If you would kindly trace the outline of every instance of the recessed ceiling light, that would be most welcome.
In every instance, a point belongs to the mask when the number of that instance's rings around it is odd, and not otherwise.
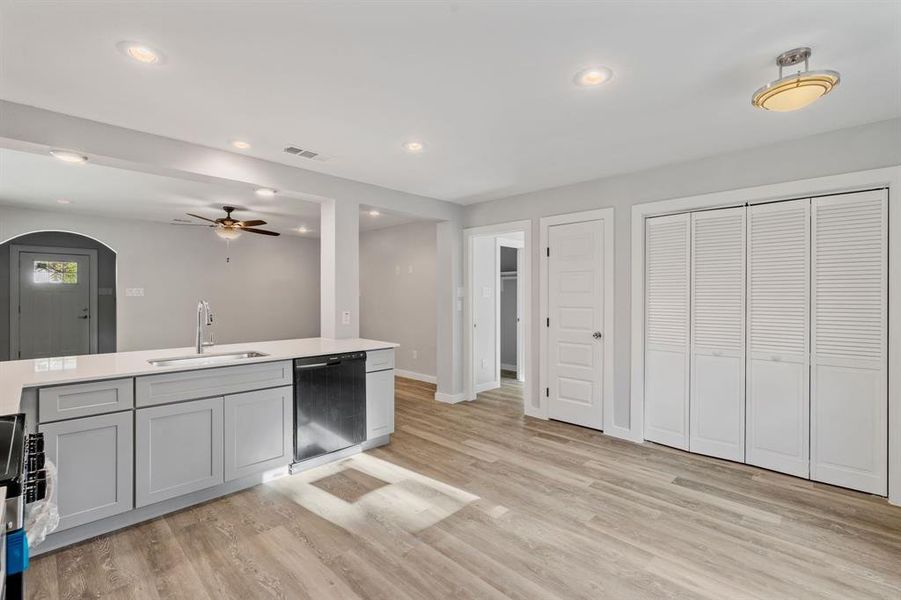
[[[409,153],[421,153],[424,149],[424,143],[417,141],[408,141],[403,144],[403,148]]]
[[[250,143],[242,140],[234,140],[230,142],[234,148],[242,150],[246,150],[251,147]]]
[[[308,232],[308,230],[306,226],[301,226],[297,228],[296,227],[296,231],[302,234],[304,234]]]
[[[73,164],[82,164],[87,162],[88,158],[80,153],[64,150],[51,150],[50,154],[61,161]]]
[[[56,200],[57,203],[63,205],[67,205],[71,203],[71,200],[61,198]]]
[[[792,111],[805,107],[833,90],[840,82],[839,72],[829,70],[809,71],[808,64],[812,49],[805,47],[801,47],[783,53],[777,57],[776,62],[779,68],[779,78],[758,89],[752,96],[752,105],[759,108],[780,112]],[[783,77],[783,68],[797,65],[804,62],[804,70],[788,76]]]
[[[380,216],[380,212],[377,210],[369,210],[368,212],[369,216],[373,217],[377,217]]]
[[[164,56],[160,51],[141,43],[128,41],[124,41],[117,44],[118,49],[131,59],[137,62],[147,65],[156,65],[164,62]]]
[[[275,196],[277,192],[274,189],[261,187],[256,189],[255,192],[258,196],[270,198]]]
[[[577,73],[574,79],[575,83],[582,87],[596,87],[610,80],[613,76],[612,70],[607,67],[599,66],[586,68]]]

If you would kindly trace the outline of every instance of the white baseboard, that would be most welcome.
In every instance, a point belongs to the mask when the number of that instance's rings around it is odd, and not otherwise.
[[[501,369],[504,370],[516,372],[517,370],[517,366],[515,365],[505,364],[501,363]]]
[[[487,391],[499,388],[501,383],[498,381],[494,381],[485,383],[474,385],[474,391],[476,394]]]
[[[459,403],[465,401],[465,393],[450,394],[439,392],[435,392],[435,400],[446,403],[453,404]]]
[[[401,369],[395,369],[395,376],[401,377],[415,380],[433,384],[437,384],[437,378],[434,376]]]

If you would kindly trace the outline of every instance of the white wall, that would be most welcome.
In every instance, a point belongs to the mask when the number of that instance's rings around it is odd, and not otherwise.
[[[396,352],[396,368],[432,378],[436,376],[437,299],[436,295],[437,229],[435,223],[417,222],[404,225],[362,232],[360,236],[360,332],[361,337],[395,342],[401,345]]]
[[[292,236],[270,237],[245,234],[228,246],[208,229],[81,215],[69,210],[49,212],[0,207],[0,241],[37,230],[58,230],[75,232],[97,239],[117,251],[117,343],[119,351],[191,346],[193,342],[196,304],[201,299],[209,300],[215,315],[214,336],[218,344],[319,336],[319,242]],[[125,288],[144,288],[144,297],[126,296]]]
[[[616,425],[628,428],[630,419],[630,222],[631,206],[639,203],[876,168],[901,164],[901,119],[893,119],[769,146],[607,178],[520,195],[469,206],[464,213],[464,225],[468,227],[499,223],[529,218],[533,219],[533,239],[539,239],[539,217],[607,207],[615,208],[615,416]],[[539,306],[539,279],[540,253],[545,251],[535,243],[533,250],[533,306]],[[535,335],[530,359],[533,373],[539,373],[539,337]],[[539,327],[545,316],[535,312],[532,326]],[[535,378],[527,384],[532,386],[534,397],[538,397],[538,382]],[[779,118],[787,115],[764,115]]]

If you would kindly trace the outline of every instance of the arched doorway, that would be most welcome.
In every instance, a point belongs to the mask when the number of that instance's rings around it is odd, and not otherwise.
[[[61,231],[39,231],[18,236],[0,244],[0,360],[10,360],[100,353],[116,351],[116,253],[102,242],[80,234]]]

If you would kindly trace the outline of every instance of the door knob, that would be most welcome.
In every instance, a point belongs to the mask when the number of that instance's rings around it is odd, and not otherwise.
[[[89,315],[84,315],[76,317],[79,319],[89,319]]]
[[[592,335],[593,338],[596,339],[600,339],[604,336],[603,335],[600,331],[595,331]]]

